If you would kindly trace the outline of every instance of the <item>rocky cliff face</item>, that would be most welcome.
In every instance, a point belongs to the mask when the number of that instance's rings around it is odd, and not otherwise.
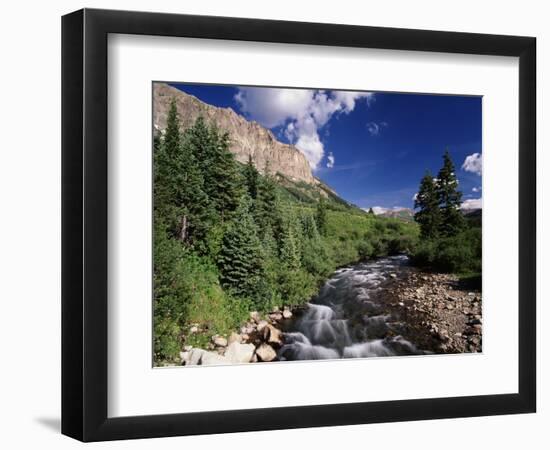
[[[262,174],[268,163],[270,172],[275,173],[279,172],[294,181],[301,181],[311,184],[317,184],[317,180],[313,176],[308,162],[303,154],[295,147],[277,141],[272,132],[255,122],[250,122],[229,108],[219,108],[205,103],[194,97],[164,83],[153,83],[153,125],[158,130],[164,130],[170,103],[172,98],[176,99],[178,111],[183,129],[187,128],[192,125],[197,118],[202,115],[208,123],[214,123],[221,129],[230,133],[231,139],[230,149],[240,163],[247,163],[250,155],[255,166]]]

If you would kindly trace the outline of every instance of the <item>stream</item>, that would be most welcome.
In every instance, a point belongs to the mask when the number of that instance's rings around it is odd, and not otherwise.
[[[396,280],[411,270],[406,256],[400,255],[359,263],[339,269],[328,279],[319,292],[302,311],[283,324],[284,344],[278,352],[278,359],[283,361],[297,360],[356,358],[425,354],[412,343],[400,336],[403,325],[398,318],[389,313],[384,301],[384,294]]]

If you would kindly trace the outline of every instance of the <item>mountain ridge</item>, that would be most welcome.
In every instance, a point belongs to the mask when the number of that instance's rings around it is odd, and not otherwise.
[[[199,116],[203,116],[207,122],[216,124],[220,129],[229,132],[231,139],[230,149],[238,162],[247,163],[250,156],[259,173],[265,173],[266,167],[273,173],[280,173],[294,182],[304,182],[308,184],[317,186],[321,183],[313,174],[310,166],[305,156],[295,146],[279,142],[271,131],[254,121],[249,121],[229,107],[224,108],[211,105],[166,83],[154,82],[153,87],[153,126],[156,131],[162,131],[166,126],[166,122],[171,99],[175,99],[182,131],[191,126]]]

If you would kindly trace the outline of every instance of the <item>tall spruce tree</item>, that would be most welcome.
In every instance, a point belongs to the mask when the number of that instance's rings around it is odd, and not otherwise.
[[[180,159],[181,183],[180,187],[183,201],[187,215],[182,218],[180,230],[180,240],[190,242],[201,252],[205,250],[202,246],[203,242],[212,220],[212,211],[208,196],[205,192],[204,180],[199,162],[194,152],[196,148],[194,145],[189,145],[185,135],[181,147]]]
[[[212,142],[209,128],[206,123],[205,119],[201,116],[199,116],[191,127],[186,130],[187,141],[197,161],[204,179],[205,184],[210,183],[209,171],[210,163],[214,151],[213,148],[215,144]]]
[[[204,191],[204,182],[199,164],[195,156],[197,138],[193,141],[194,127],[183,135],[179,132],[180,123],[175,100],[172,100],[168,114],[166,128],[163,135],[154,140],[155,149],[154,154],[154,198],[155,220],[157,229],[162,225],[173,237],[190,244],[200,242],[204,236],[209,221],[208,206],[208,199]]]
[[[253,220],[250,210],[251,201],[246,194],[242,199],[236,211],[228,225],[222,241],[222,246],[218,258],[218,266],[221,274],[220,279],[223,287],[227,288],[239,296],[250,298],[254,297],[261,279],[263,271],[263,252],[258,235],[257,227]]]
[[[261,230],[264,231],[268,226],[272,231],[276,237],[279,231],[279,226],[280,210],[276,185],[273,176],[269,171],[269,165],[266,165],[264,172],[264,176],[259,178],[255,211],[255,219]]]
[[[256,200],[258,195],[259,175],[258,171],[253,163],[252,157],[253,156],[249,155],[247,163],[244,170],[244,175],[247,187],[248,193],[252,200]]]
[[[437,185],[438,199],[441,210],[441,219],[439,231],[442,236],[454,236],[463,230],[465,226],[465,220],[460,210],[462,194],[458,189],[458,181],[455,172],[455,168],[449,153],[447,149],[444,155],[444,164],[438,174],[437,181]]]
[[[212,144],[212,153],[209,163],[208,171],[209,175],[206,187],[208,195],[220,217],[222,222],[232,214],[238,207],[243,191],[243,186],[241,174],[236,162],[234,156],[229,149],[229,133],[221,133],[214,124],[210,130],[210,137]]]
[[[438,194],[437,185],[431,173],[427,170],[420,184],[419,191],[415,199],[415,209],[420,209],[415,214],[414,219],[420,224],[421,236],[426,239],[435,239],[439,234],[441,219]]]

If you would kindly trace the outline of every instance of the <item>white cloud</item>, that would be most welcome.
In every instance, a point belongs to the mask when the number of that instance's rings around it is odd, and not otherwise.
[[[330,151],[327,158],[327,162],[326,167],[329,168],[333,168],[335,163],[335,159],[333,153],[331,152]]]
[[[415,202],[417,200],[418,196],[418,192],[414,194],[412,198],[412,201]]]
[[[306,110],[312,99],[314,91],[307,90],[246,87],[248,88],[240,88],[235,97],[243,112],[249,113],[252,118],[265,126],[271,128],[285,123],[288,118],[296,119],[301,111]]]
[[[367,129],[372,136],[375,136],[379,134],[380,127],[377,123],[373,122],[369,122],[368,124],[367,122]]]
[[[468,172],[471,172],[481,176],[482,172],[482,157],[480,153],[474,153],[471,155],[467,156],[462,166],[462,169]]]
[[[357,101],[365,98],[368,104],[374,100],[374,94],[365,92],[337,91],[328,93],[321,90],[289,89],[244,87],[238,90],[235,99],[243,112],[266,127],[271,128],[278,126],[285,126],[284,135],[292,143],[305,155],[312,169],[316,169],[323,158],[325,153],[324,146],[319,136],[319,131],[331,118],[334,114],[341,113],[347,114],[354,110]]]
[[[472,192],[476,193],[481,191],[481,187],[473,187],[472,190]]]
[[[366,127],[369,132],[372,136],[376,136],[380,134],[382,128],[386,128],[388,125],[388,123],[384,121],[380,122],[374,122],[372,121],[367,123]]]
[[[479,199],[468,199],[463,201],[460,208],[463,210],[480,209],[482,208],[482,198],[477,198]]]

